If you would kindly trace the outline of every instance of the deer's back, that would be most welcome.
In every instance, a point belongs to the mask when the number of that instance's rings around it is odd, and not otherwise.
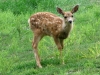
[[[37,13],[31,16],[30,19],[30,26],[33,31],[37,29],[40,30],[43,34],[48,35],[53,35],[51,34],[57,35],[55,34],[59,33],[60,29],[61,30],[63,22],[63,20],[59,17],[51,13],[47,12],[41,12]]]

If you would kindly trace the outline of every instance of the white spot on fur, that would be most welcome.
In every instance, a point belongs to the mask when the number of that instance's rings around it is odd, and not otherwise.
[[[39,23],[40,21],[40,19],[36,19],[38,20]]]
[[[40,23],[36,22],[34,23],[38,24]]]
[[[54,16],[50,15],[50,17],[54,18]]]
[[[31,20],[35,20],[35,18],[31,18]]]
[[[48,24],[54,24],[52,22],[48,21]]]

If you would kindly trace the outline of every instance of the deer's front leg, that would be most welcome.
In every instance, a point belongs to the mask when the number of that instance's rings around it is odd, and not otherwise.
[[[59,51],[60,51],[60,57],[61,63],[65,64],[64,63],[63,54],[63,49],[62,51],[63,47],[63,40],[62,40],[58,38],[54,37],[54,40],[57,46]]]
[[[64,63],[64,55],[62,54],[64,54],[63,50],[62,50],[60,52],[62,63],[63,65]],[[62,49],[63,49],[64,45],[63,44],[64,39],[60,39],[60,43],[62,47]]]

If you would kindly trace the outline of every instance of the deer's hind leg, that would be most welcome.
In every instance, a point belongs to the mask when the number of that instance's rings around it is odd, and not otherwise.
[[[41,33],[39,32],[35,33],[34,34],[34,38],[32,44],[33,49],[35,58],[36,59],[36,63],[39,68],[42,68],[42,66],[40,62],[40,58],[38,52],[38,44],[39,42],[42,38],[43,37]]]

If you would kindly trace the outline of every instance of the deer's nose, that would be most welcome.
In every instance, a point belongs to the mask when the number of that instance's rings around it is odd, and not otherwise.
[[[73,21],[69,21],[70,25],[72,22]]]

